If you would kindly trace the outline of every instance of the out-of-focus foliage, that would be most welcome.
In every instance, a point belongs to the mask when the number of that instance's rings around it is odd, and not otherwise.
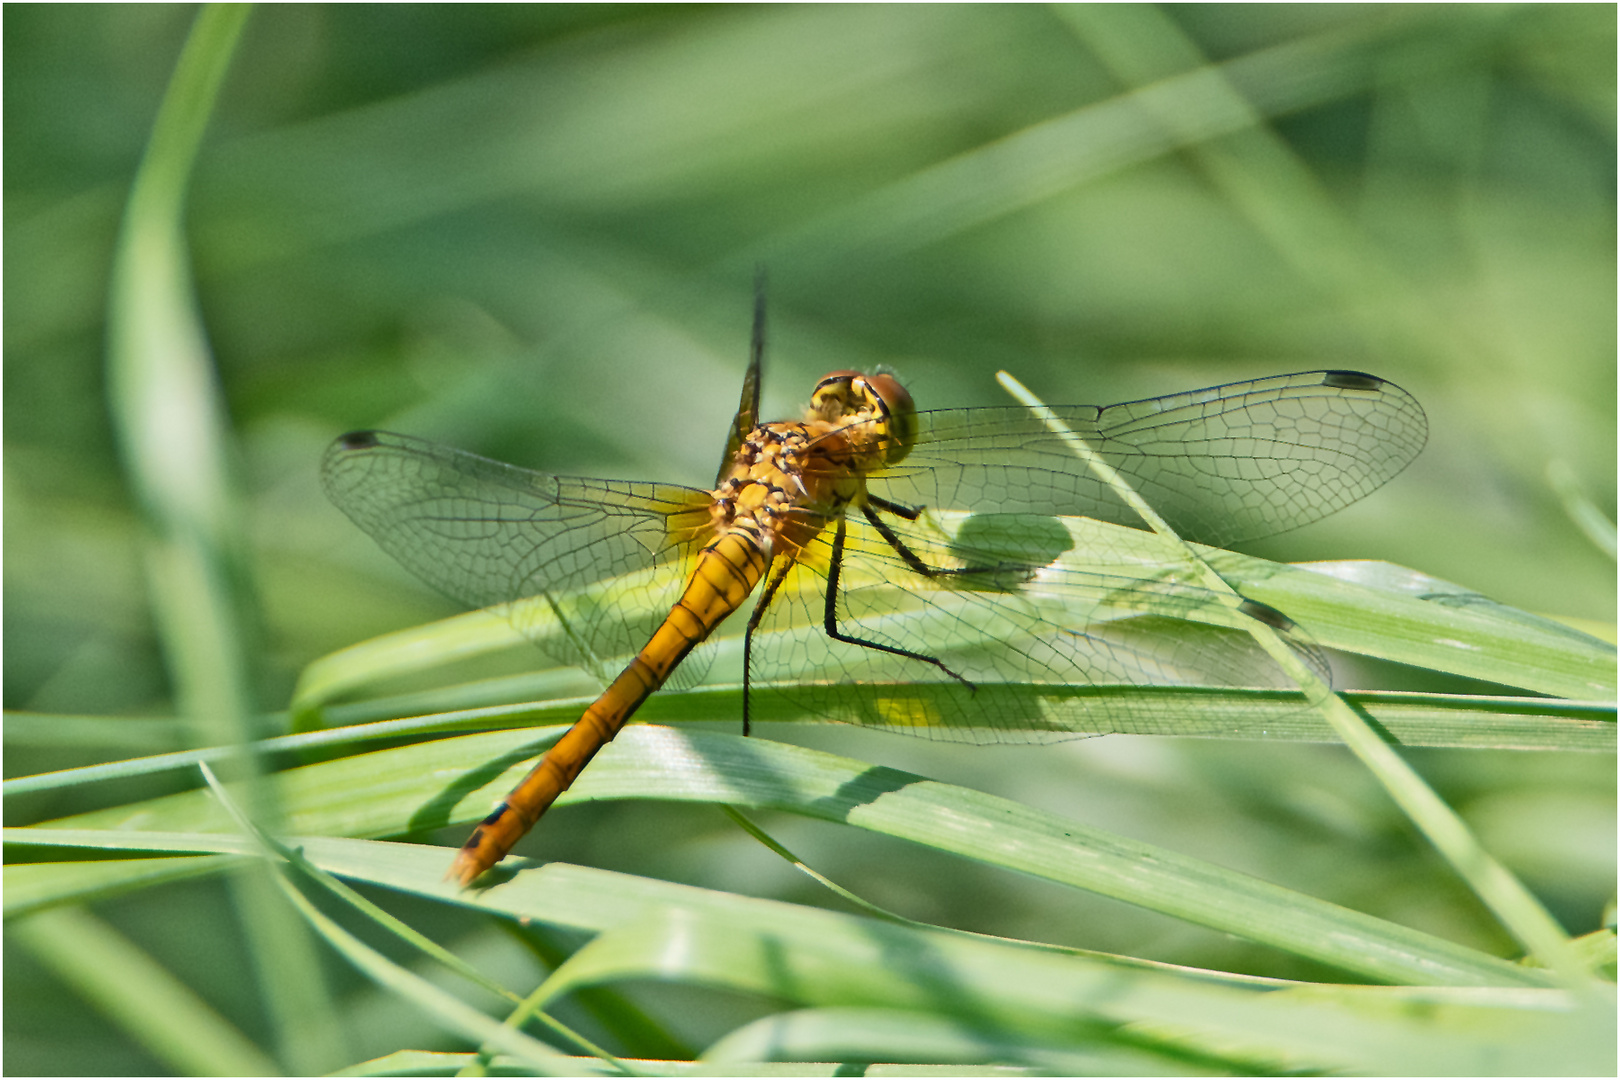
[[[1412,390],[1430,418],[1430,446],[1407,474],[1345,514],[1247,550],[1281,560],[1384,558],[1534,611],[1614,626],[1614,562],[1584,535],[1558,491],[1582,492],[1612,522],[1615,509],[1615,12],[1613,6],[1231,6],[399,7],[283,5],[254,12],[197,165],[189,216],[198,289],[228,406],[264,630],[258,673],[262,708],[283,708],[300,667],[335,647],[454,611],[392,564],[320,496],[315,465],[331,436],[353,427],[389,427],[554,472],[709,483],[746,361],[753,267],[768,267],[772,310],[764,412],[793,415],[824,370],[891,364],[923,408],[1006,403],[992,377],[1005,367],[1050,401],[1103,403],[1319,366],[1368,370]],[[194,8],[10,6],[5,23],[5,708],[59,714],[172,715],[174,703],[144,584],[138,521],[108,423],[103,368],[109,258],[133,173]],[[827,728],[805,741],[992,791],[1507,956],[1513,949],[1343,752],[1329,747],[1108,738],[1055,748],[978,750]],[[1306,963],[1126,907],[798,819],[780,818],[772,832],[846,886],[917,919],[1186,963],[1291,977],[1324,977]],[[1415,763],[1575,934],[1595,929],[1614,887],[1614,761],[1582,755],[1427,751]],[[763,896],[821,904],[822,895],[709,810],[633,802],[560,808],[522,852]],[[261,1045],[265,1027],[224,890],[207,881],[138,893],[96,909]],[[68,1073],[164,1071],[17,949],[6,949],[7,1070]],[[131,723],[117,746],[61,725],[48,733],[7,725],[8,776],[172,747],[173,729]],[[354,1057],[436,1045],[407,1007],[333,968]],[[524,965],[486,925],[422,905],[409,913],[461,952],[521,985]],[[8,824],[23,824],[159,790],[133,789],[8,803]],[[719,996],[668,1020],[699,1047],[754,1008]]]

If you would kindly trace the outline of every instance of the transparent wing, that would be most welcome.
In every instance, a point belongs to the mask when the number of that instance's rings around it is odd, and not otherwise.
[[[498,607],[516,626],[560,662],[610,674],[604,664],[642,647],[681,593],[689,560],[709,532],[709,493],[681,486],[553,476],[512,466],[422,440],[383,432],[356,432],[337,439],[328,450],[322,464],[322,483],[332,501],[394,558],[428,584],[471,607]]]
[[[761,716],[778,700],[792,710],[944,740],[981,743],[1048,741],[1123,730],[1187,735],[1216,733],[1221,722],[1190,717],[1168,724],[1130,695],[1096,693],[1094,688],[1199,685],[1297,691],[1297,687],[1257,644],[1247,629],[1252,617],[1239,601],[1178,581],[1185,568],[1169,546],[1161,559],[1145,558],[1139,531],[1124,545],[1108,551],[1113,526],[1001,515],[988,522],[968,516],[950,535],[928,522],[886,521],[914,555],[931,567],[975,572],[924,577],[865,521],[850,519],[840,569],[835,622],[844,642],[825,633],[826,570],[833,557],[834,536],[829,532],[812,544],[777,594],[755,639],[752,673]],[[1285,636],[1298,654],[1327,680],[1331,677],[1323,654],[1285,622]]]
[[[1054,412],[1125,477],[1185,539],[1220,546],[1283,532],[1320,519],[1368,495],[1407,466],[1427,442],[1427,421],[1415,398],[1390,382],[1357,372],[1316,371],[1250,381],[1118,405],[1056,407]],[[1139,528],[1142,523],[1043,423],[1022,407],[933,411],[919,414],[916,447],[898,466],[869,477],[870,493],[899,505],[963,511],[1085,516]]]

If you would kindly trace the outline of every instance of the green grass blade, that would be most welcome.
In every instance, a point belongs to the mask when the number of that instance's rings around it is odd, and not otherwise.
[[[248,11],[244,5],[203,7],[175,70],[130,195],[113,264],[109,303],[107,372],[111,406],[129,479],[152,530],[147,566],[167,652],[192,722],[215,742],[251,739],[243,634],[249,622],[240,539],[228,477],[228,425],[194,291],[184,227],[184,201],[191,168]]]
[[[829,1007],[781,1012],[735,1030],[704,1050],[703,1061],[714,1065],[765,1062],[774,1060],[903,1061],[935,1063],[1012,1063],[1049,1075],[1067,1076],[1176,1075],[1204,1075],[1224,1065],[1235,1072],[1255,1071],[1255,1063],[1219,1061],[1200,1055],[1124,1044],[1098,1029],[1094,1046],[1052,1045],[1038,1038],[1013,1039],[971,1020],[931,1013],[888,1008]]]
[[[240,4],[201,8],[169,84],[130,194],[113,262],[109,292],[107,373],[111,410],[129,480],[151,529],[145,562],[162,639],[184,711],[203,742],[250,744],[255,736],[249,659],[256,624],[234,495],[229,484],[229,427],[195,293],[183,216],[189,176],[249,10]],[[277,1023],[280,1058],[295,1072],[318,1072],[343,1059],[342,1041],[311,944],[296,920],[289,920],[257,870],[247,869],[231,886],[255,958],[254,968]],[[244,794],[259,814],[274,814],[273,806],[258,807],[259,793]],[[253,768],[246,758],[233,771]]]
[[[1567,986],[1582,986],[1590,977],[1569,945],[1567,935],[1541,903],[1510,871],[1484,849],[1463,821],[1393,749],[1292,650],[1269,620],[1253,619],[1248,628],[1256,643],[1284,670],[1419,829],[1501,921],[1540,963],[1553,969]],[[1105,463],[1042,402],[1004,371],[997,376],[1005,388],[1051,428],[1082,461],[1144,519],[1160,538],[1183,555],[1201,583],[1218,592],[1227,591],[1235,600],[1240,594],[1189,546],[1184,543],[1111,466]]]
[[[83,910],[67,908],[39,913],[7,923],[11,937],[163,1063],[181,1074],[198,1076],[271,1075],[277,1073],[275,1062],[162,965],[108,925]]]
[[[383,956],[344,930],[312,905],[294,888],[282,881],[285,894],[328,943],[365,975],[384,988],[416,1005],[426,1017],[442,1028],[478,1041],[491,1044],[511,1055],[542,1075],[577,1075],[580,1071],[574,1061],[559,1054],[547,1045],[495,1021]]]
[[[1478,594],[1405,567],[1366,561],[1306,564],[1269,574],[1257,559],[1211,549],[1197,550],[1244,595],[1272,605],[1303,626],[1319,644],[1340,650],[1562,697],[1613,700],[1616,687],[1616,653],[1613,645],[1545,618],[1495,603]]]
[[[521,873],[492,889],[466,892],[440,880],[445,852],[416,846],[310,837],[296,840],[310,860],[333,874],[537,921],[619,936],[607,947],[577,961],[550,990],[555,994],[622,978],[661,978],[729,986],[809,1005],[912,1007],[922,994],[933,1011],[993,1023],[1019,1039],[1045,1042],[1066,1031],[1072,1041],[1075,1016],[1089,1013],[1111,1023],[1152,1024],[1156,1034],[1195,1032],[1197,1052],[1287,1063],[1394,1072],[1524,1072],[1531,1055],[1544,1055],[1542,1071],[1583,1071],[1611,1052],[1612,1010],[1593,1016],[1562,992],[1508,987],[1470,989],[1324,988],[1320,995],[1269,1012],[1275,989],[1214,984],[1206,973],[1153,971],[1096,958],[1085,959],[878,923],[873,920],[557,863]],[[192,836],[191,843],[219,850],[249,850],[244,837]],[[887,959],[869,965],[860,958],[875,949]]]
[[[312,726],[313,710],[364,685],[425,667],[429,668],[526,645],[524,639],[506,619],[481,609],[394,633],[341,649],[306,666],[294,690],[290,706],[296,729]]]
[[[1210,107],[1212,74],[1196,69],[1132,93],[1116,95],[1012,133],[908,175],[779,238],[763,251],[771,257],[831,274],[839,272],[828,256],[839,251],[875,249],[898,253],[933,243],[1160,157],[1185,144],[1229,134],[1254,122],[1254,116]],[[1283,45],[1241,56],[1225,66],[1228,79],[1280,91],[1264,103],[1272,110],[1288,111],[1352,93],[1365,84],[1370,72],[1360,57],[1366,43],[1353,35],[1329,33],[1302,37]],[[1168,132],[1154,122],[1154,116],[1170,108],[1192,118],[1182,132]]]
[[[615,1070],[623,1071],[616,1061],[586,1039],[485,976],[460,958],[312,864],[301,855],[268,835],[250,820],[207,765],[199,766],[211,792],[232,817],[241,832],[255,842],[261,854],[300,869],[331,896],[356,910],[374,925],[448,970],[486,991],[519,1007],[508,1017],[507,1026],[516,1028],[529,1018],[536,1018],[558,1035],[581,1049],[594,1054]],[[293,886],[279,863],[271,863],[284,892],[292,892]]]
[[[1569,518],[1592,543],[1597,548],[1612,559],[1617,557],[1616,524],[1607,517],[1581,488],[1566,460],[1559,459],[1549,462],[1545,475]]]
[[[1615,705],[1605,702],[1569,702],[1548,699],[1365,691],[1343,696],[1395,743],[1409,746],[1614,752],[1616,745]],[[1304,709],[1295,695],[1276,692],[1184,687],[1144,688],[1122,687],[1029,693],[1014,687],[982,687],[985,695],[1023,696],[1029,708],[1050,719],[1062,709],[1072,710],[1076,734],[1088,732],[1086,702],[1097,694],[1127,694],[1132,704],[1124,723],[1111,725],[1115,734],[1157,734],[1176,727],[1190,735],[1263,740],[1337,742],[1337,736],[1319,715]],[[578,698],[549,703],[474,707],[437,715],[419,716],[262,740],[260,752],[295,752],[327,747],[362,747],[365,742],[462,731],[572,724],[592,699]],[[0,788],[8,797],[119,778],[155,774],[228,758],[234,749],[217,747],[105,763],[9,779]],[[742,716],[741,687],[715,686],[656,695],[637,713],[643,721],[705,721]],[[760,724],[821,720],[777,698],[751,715]],[[468,700],[486,700],[485,686],[462,687]],[[507,685],[498,679],[495,693]]]
[[[848,1077],[856,1067],[864,1077],[929,1077],[936,1076],[989,1077],[1042,1075],[1037,1071],[1009,1066],[921,1066],[878,1063],[854,1066],[846,1062],[762,1062],[730,1063],[635,1059],[633,1063],[639,1075],[661,1077]],[[477,1063],[474,1055],[403,1050],[335,1072],[334,1076],[375,1077],[468,1075],[461,1070]],[[510,1075],[521,1071],[521,1064],[509,1057],[495,1057],[488,1065],[489,1075]],[[576,1058],[582,1071],[590,1065],[592,1059]]]
[[[4,918],[9,920],[51,907],[100,899],[150,887],[219,873],[224,869],[221,857],[209,855],[191,857],[130,858],[84,861],[9,863],[4,868]],[[177,846],[174,850],[191,852],[191,846]]]
[[[1420,668],[1515,686],[1537,693],[1580,699],[1612,699],[1616,689],[1616,654],[1614,646],[1552,621],[1491,602],[1477,594],[1411,570],[1383,563],[1351,562],[1294,566],[1192,545],[1238,593],[1277,608],[1298,623],[1318,645]],[[303,717],[340,696],[393,679],[419,676],[426,669],[512,648],[516,633],[490,612],[474,612],[369,640],[321,659],[305,670],[294,708]],[[1185,561],[1172,546],[1150,532],[1079,518],[1064,518],[1074,546],[1053,564],[1061,570],[1148,581],[1186,577]],[[560,670],[545,675],[535,691],[583,692],[581,675]],[[736,661],[741,655],[740,627],[728,624],[712,644],[719,659]],[[915,640],[929,646],[929,616],[920,612],[899,618],[898,632],[908,617],[916,622]],[[940,515],[948,535],[967,515]],[[756,678],[767,682],[774,673],[760,670]]]
[[[637,725],[606,748],[564,799],[657,798],[779,809],[849,824],[1098,893],[1246,937],[1380,980],[1411,983],[1536,984],[1543,976],[1477,952],[1163,849],[1122,838],[1006,800],[889,769],[768,741]],[[535,731],[518,731],[464,737],[308,766],[279,775],[290,831],[306,835],[395,836],[477,819],[524,772],[537,748]],[[5,833],[8,839],[48,843],[60,829],[124,830],[225,831],[229,823],[211,799],[196,791]],[[138,849],[138,834],[113,840]]]
[[[1063,1038],[1080,1048],[1096,1041],[1094,1028],[1128,1024],[1211,1056],[1236,1056],[1280,1070],[1422,1073],[1461,1071],[1512,1075],[1531,1070],[1600,1068],[1613,1060],[1613,1009],[1598,1011],[1559,991],[1518,989],[1432,990],[1391,989],[1391,1009],[1344,1007],[1351,1001],[1381,1000],[1375,988],[1321,988],[1303,997],[1257,988],[1216,985],[1177,973],[1123,970],[1112,964],[957,937],[829,912],[805,912],[795,921],[673,908],[596,937],[545,983],[551,999],[600,982],[652,978],[724,987],[814,1007],[850,1006],[913,1009],[971,1022],[993,1037],[1021,1041]]]

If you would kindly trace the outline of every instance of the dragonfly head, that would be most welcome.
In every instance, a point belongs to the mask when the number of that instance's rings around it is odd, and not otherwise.
[[[917,429],[913,399],[898,380],[886,373],[867,375],[852,371],[837,371],[824,376],[817,385],[811,397],[810,418],[834,423],[867,425],[868,438],[881,441],[883,464],[894,465],[907,456],[915,442]]]

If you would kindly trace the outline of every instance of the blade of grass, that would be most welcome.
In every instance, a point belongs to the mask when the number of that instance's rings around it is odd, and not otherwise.
[[[754,243],[751,258],[793,264],[800,276],[838,273],[834,253],[873,250],[896,254],[921,248],[1182,148],[1187,142],[1224,136],[1254,122],[1252,114],[1218,107],[1209,85],[1221,77],[1266,93],[1259,106],[1265,113],[1284,113],[1356,92],[1372,77],[1368,46],[1383,29],[1320,33],[1241,56],[1216,69],[1184,73],[1032,125],[918,171],[761,244]],[[1167,132],[1152,121],[1162,111],[1176,111],[1185,121],[1178,133]],[[748,264],[740,255],[728,261],[740,269]]]
[[[703,1051],[704,1063],[747,1063],[776,1060],[896,1060],[935,1063],[1014,1063],[1051,1076],[1207,1075],[1211,1072],[1260,1073],[1266,1063],[1218,1058],[1165,1046],[1134,1045],[1128,1034],[1098,1029],[1092,1045],[1051,1044],[1035,1038],[1020,1040],[999,1038],[982,1024],[929,1012],[882,1008],[827,1007],[780,1012],[732,1031]]]
[[[664,965],[642,976],[713,982],[751,990],[775,979],[768,993],[782,997],[784,977],[795,992],[831,993],[832,1004],[859,1004],[867,990],[849,998],[850,987],[875,986],[871,994],[934,992],[937,965],[911,962],[918,955],[899,939],[882,948],[886,928],[873,920],[556,863],[520,874],[498,887],[471,894],[440,881],[444,852],[412,846],[311,837],[294,840],[311,860],[336,873],[521,918],[630,935],[611,955],[630,965]],[[1606,1053],[1592,1033],[1602,1017],[1572,1010],[1567,994],[1510,988],[1463,990],[1325,987],[1326,999],[1300,1002],[1303,1011],[1243,1014],[1242,1000],[1195,995],[1176,1004],[1154,994],[1190,992],[1207,978],[1196,972],[1147,972],[1172,981],[1146,985],[1114,964],[1095,957],[1079,968],[1029,968],[1026,956],[1068,964],[1072,958],[930,932],[920,944],[946,960],[945,972],[960,972],[959,960],[984,973],[968,979],[969,997],[946,999],[946,1012],[975,1004],[983,993],[1000,1008],[1017,1009],[1019,995],[1048,995],[1043,1009],[1062,1008],[1067,1031],[1078,1008],[1166,1009],[1171,1026],[1208,1022],[1220,1035],[1209,1051],[1232,1052],[1228,1029],[1257,1031],[1268,1041],[1313,1043],[1309,1031],[1292,1029],[1302,1017],[1332,1033],[1322,1053],[1376,1055],[1384,1071],[1413,1071],[1421,1053],[1430,1064],[1419,1071],[1507,1071],[1541,1054],[1542,1071],[1599,1071],[1591,1055]],[[673,911],[701,930],[673,952],[657,945],[657,922]],[[1098,993],[1075,1000],[1053,991],[1052,978],[1093,980]],[[195,836],[194,842],[221,850],[250,850],[244,838]],[[834,983],[806,983],[804,965],[838,973]],[[1346,1027],[1333,1020],[1364,1001],[1371,1013]],[[777,958],[763,970],[752,966],[747,941]],[[887,958],[873,968],[854,962],[855,953],[876,948]],[[998,951],[962,955],[948,942]],[[1240,1009],[1236,1022],[1220,1002],[1224,1000]],[[1353,1047],[1362,1038],[1383,1043],[1375,1048]],[[905,999],[886,996],[871,1004],[894,1005]],[[599,967],[591,977],[612,978],[612,971]],[[1434,1054],[1451,1061],[1450,1068],[1436,1066]],[[742,951],[727,959],[728,941]],[[569,978],[584,982],[578,966]],[[902,976],[900,983],[870,983]],[[1019,987],[1008,999],[1006,985]]]
[[[1437,1073],[1457,1070],[1514,1074],[1530,1069],[1600,1068],[1613,1058],[1613,1015],[1581,1006],[1579,997],[1556,990],[1313,987],[1310,994],[1214,984],[1179,973],[1123,969],[1094,959],[1058,955],[829,912],[804,912],[797,920],[719,914],[696,908],[664,908],[651,917],[600,934],[544,983],[548,1001],[601,982],[651,978],[696,983],[767,996],[806,1006],[907,1008],[970,1022],[991,1038],[1085,1047],[1095,1042],[1097,1029],[1129,1025],[1138,1037],[1170,1041],[1193,1052],[1263,1063],[1271,1070]],[[1357,1008],[1355,1001],[1400,1003],[1392,1008]]]
[[[1158,847],[1131,840],[1008,800],[894,770],[778,743],[641,725],[628,728],[597,757],[565,799],[661,798],[783,810],[858,827],[1097,893],[1245,937],[1382,981],[1473,985],[1542,983],[1545,974]],[[395,835],[482,816],[489,801],[508,790],[532,754],[528,732],[497,732],[309,766],[280,776],[292,830],[307,835]],[[74,843],[71,830],[97,829],[93,843],[139,850],[144,836],[127,829],[222,832],[230,826],[204,793],[184,793],[132,807],[97,812],[3,833],[8,843]],[[483,787],[455,786],[460,784],[471,773]]]
[[[252,738],[242,637],[250,619],[241,545],[227,473],[227,423],[193,289],[184,228],[184,205],[189,175],[248,10],[242,5],[207,6],[200,11],[172,78],[131,191],[113,263],[108,316],[107,369],[111,410],[128,476],[152,533],[146,563],[166,650],[186,716],[215,742]]]
[[[1144,967],[1176,970],[1178,966],[1100,953],[1096,951],[1028,941],[937,926],[908,918],[875,905],[838,884],[812,868],[732,807],[723,805],[719,808],[751,837],[802,873],[868,916],[904,925],[962,935],[970,938],[1011,943],[1063,954],[1106,958],[1112,962]],[[1227,975],[1223,977],[1240,983],[1273,982],[1255,976]],[[1222,978],[1213,973],[1205,972],[1207,977]]]
[[[622,992],[609,987],[585,992],[576,998],[576,1006],[620,1044],[638,1056],[688,1061],[697,1055],[696,1049],[647,1009]],[[579,946],[571,932],[560,928],[544,926],[532,920],[503,920],[499,927],[521,944],[548,972],[558,967]]]
[[[834,1061],[816,1062],[749,1062],[744,1065],[699,1063],[686,1060],[658,1060],[636,1059],[634,1063],[640,1075],[665,1077],[713,1076],[804,1077],[840,1077],[853,1075],[851,1063]],[[473,1055],[410,1050],[403,1050],[340,1070],[331,1075],[361,1077],[450,1076],[474,1060]],[[1003,1065],[977,1066],[915,1066],[907,1064],[860,1063],[860,1075],[873,1077],[908,1076],[1014,1077],[1042,1075],[1039,1071]],[[491,1062],[490,1070],[497,1075],[510,1075],[520,1070],[522,1065],[510,1058],[498,1057]],[[587,1066],[591,1059],[574,1059]]]
[[[401,920],[383,910],[303,858],[300,853],[280,843],[252,822],[205,762],[199,767],[210,791],[231,816],[244,836],[250,838],[266,858],[278,859],[303,871],[331,895],[358,911],[381,928],[447,969],[494,995],[518,1006],[505,1022],[507,1026],[517,1030],[528,1016],[536,1017],[556,1034],[574,1043],[618,1071],[624,1070],[618,1061],[583,1037],[481,973]],[[284,890],[294,888],[286,875],[274,862],[273,867]]]
[[[261,1076],[277,1074],[275,1062],[163,966],[107,924],[81,909],[61,908],[8,922],[7,930],[18,943],[161,1062],[178,1073],[197,1076]]]
[[[1613,753],[1616,747],[1615,705],[1605,702],[1573,702],[1548,699],[1365,691],[1344,693],[1343,698],[1364,715],[1391,741],[1408,746],[1575,751]],[[1048,718],[1059,708],[1072,708],[1080,734],[1086,733],[1085,701],[1094,693],[1130,695],[1136,724],[1114,724],[1113,733],[1159,734],[1179,726],[1186,735],[1223,738],[1337,742],[1337,736],[1318,714],[1300,708],[1295,696],[1271,692],[1184,687],[1114,687],[1065,692],[1044,687],[1041,696],[1023,695]],[[483,707],[261,740],[260,752],[292,752],[331,747],[361,750],[368,741],[476,730],[535,728],[572,723],[592,699],[570,699],[552,703]],[[230,757],[233,747],[215,747],[86,766],[6,780],[0,788],[7,797],[181,769]],[[637,714],[642,721],[710,721],[741,716],[741,687],[715,686],[656,695]],[[756,723],[817,722],[824,718],[793,707],[784,698],[774,698],[752,712]],[[1022,688],[985,686],[980,692],[995,696],[1020,694]]]
[[[126,470],[149,528],[145,563],[158,624],[183,711],[201,741],[249,746],[255,737],[248,641],[256,628],[249,574],[228,476],[228,425],[193,285],[184,225],[187,181],[249,10],[240,4],[201,8],[174,70],[134,180],[113,259],[108,305],[107,376],[111,410]],[[255,970],[276,1024],[278,1056],[294,1073],[321,1072],[347,1057],[316,956],[303,929],[271,895],[261,867],[248,867],[232,878],[232,895],[246,929]],[[260,816],[274,816],[274,806],[257,806],[264,792],[246,793]],[[247,776],[255,771],[250,752],[245,749],[236,766]]]
[[[1264,619],[1254,619],[1250,629],[1257,643],[1300,685],[1306,696],[1465,882],[1542,965],[1553,970],[1567,987],[1587,987],[1592,978],[1553,917],[1518,879],[1480,845],[1460,817],[1438,797],[1422,778],[1304,663]],[[997,373],[1002,385],[1041,419],[1159,535],[1182,547],[1190,565],[1203,568],[1203,583],[1214,591],[1226,591],[1236,600],[1240,595],[1186,545],[1117,472],[1101,459],[1044,404],[1006,372]]]
[[[1240,594],[1290,612],[1309,625],[1315,642],[1322,646],[1563,697],[1601,699],[1615,694],[1615,650],[1610,644],[1486,599],[1415,571],[1378,564],[1285,565],[1231,552],[1194,547]],[[396,677],[419,677],[424,668],[510,647],[515,633],[488,612],[476,612],[375,638],[324,657],[306,668],[294,707],[300,726],[311,727],[324,712],[332,722],[353,706],[328,706],[337,697]],[[1186,566],[1181,549],[1150,532],[1079,518],[1060,519],[1075,541],[1056,566],[1077,573],[1148,578]],[[592,686],[581,673],[555,669],[532,676],[533,693],[586,693]],[[712,639],[718,657],[740,663],[740,634],[734,630]],[[421,711],[450,707],[443,697],[418,695]],[[939,514],[939,524],[949,532],[971,515]],[[782,672],[782,677],[802,677],[803,672]],[[456,705],[484,704],[469,698]],[[1099,553],[1114,553],[1105,565]]]
[[[1546,476],[1569,518],[1594,545],[1613,560],[1617,554],[1616,524],[1606,517],[1581,488],[1568,463],[1560,459],[1550,461],[1546,468]]]
[[[466,709],[448,713],[368,723],[346,728],[322,730],[261,740],[255,747],[260,754],[305,751],[328,747],[359,746],[371,741],[466,730],[535,726],[549,719],[571,722],[591,699],[585,699],[582,705],[570,701],[543,707],[524,705]],[[231,759],[238,748],[225,746],[177,752],[14,778],[0,787],[7,796],[54,789],[75,784],[153,774]]]
[[[371,949],[316,909],[292,883],[282,869],[284,859],[316,870],[303,859],[259,830],[246,816],[206,765],[200,766],[211,793],[241,831],[240,841],[267,863],[282,894],[337,951],[377,983],[418,1006],[452,1030],[470,1034],[517,1056],[546,1075],[571,1074],[572,1070],[559,1073],[559,1056],[541,1042],[521,1034],[513,1023],[499,1024]],[[362,900],[356,906],[369,915],[382,915],[381,924],[411,944],[504,999],[514,996],[487,981],[411,929]],[[359,899],[352,891],[343,886],[333,892],[343,899]]]
[[[383,956],[351,935],[313,906],[300,892],[283,880],[277,879],[285,895],[329,944],[365,975],[385,989],[416,1005],[429,1020],[444,1030],[496,1046],[543,1075],[579,1075],[582,1071],[577,1059],[565,1057],[543,1043],[495,1021]]]
[[[479,656],[527,644],[510,622],[487,610],[476,610],[346,647],[314,661],[303,668],[289,704],[296,730],[306,730],[318,724],[318,707],[361,685],[404,671],[447,664],[469,656]]]
[[[230,857],[208,855],[191,857],[127,858],[85,861],[10,863],[4,867],[4,918],[9,921],[47,908],[86,902],[156,885],[216,874]],[[191,851],[188,846],[176,850]]]
[[[869,916],[907,925],[927,925],[889,911],[867,901],[816,871],[739,812],[733,807],[721,804],[720,809],[742,830],[767,849],[835,895]]]
[[[1168,133],[1168,138],[1292,268],[1340,303],[1375,343],[1386,338],[1393,321],[1422,349],[1442,352],[1480,351],[1490,343],[1477,341],[1471,326],[1450,326],[1435,315],[1437,306],[1419,302],[1418,293],[1328,196],[1317,178],[1230,76],[1232,66],[1212,63],[1172,16],[1147,6],[1093,7],[1074,5],[1061,8],[1063,20],[1141,104],[1151,127]],[[1195,85],[1197,94],[1166,95],[1143,92],[1166,82]],[[1225,119],[1217,128],[1206,115]]]

